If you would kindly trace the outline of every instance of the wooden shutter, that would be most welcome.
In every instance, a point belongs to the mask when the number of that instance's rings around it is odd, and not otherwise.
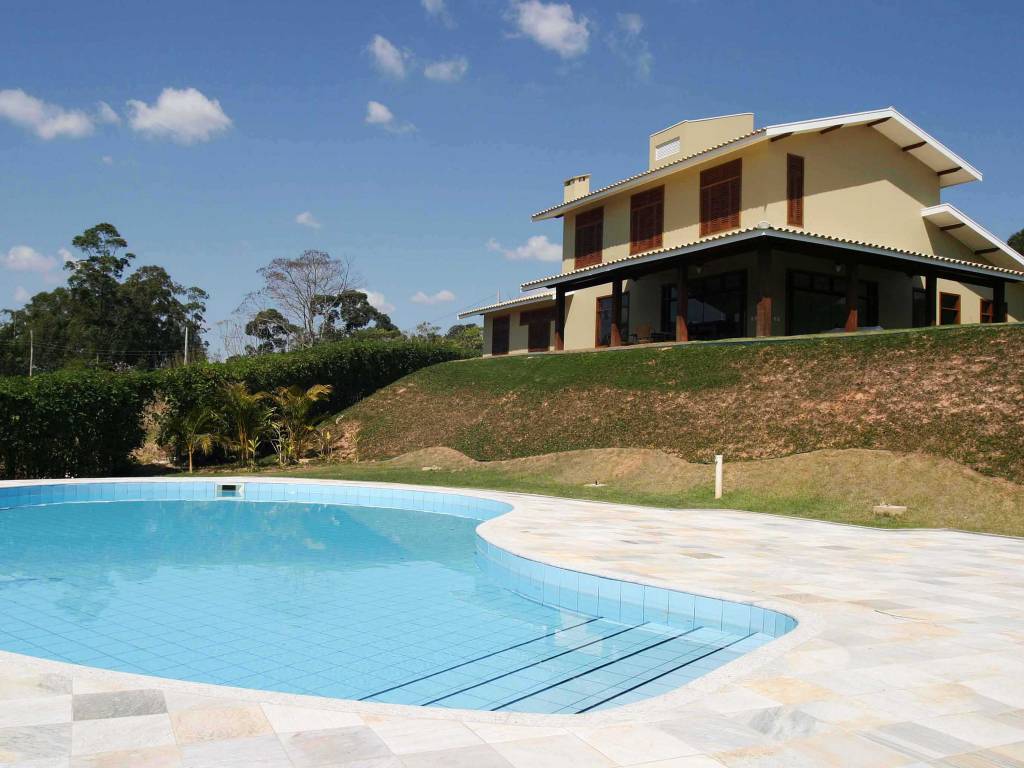
[[[700,172],[700,235],[704,236],[740,227],[741,185],[741,158]]]
[[[787,225],[802,227],[804,222],[804,158],[796,155],[787,154]]]
[[[602,259],[603,239],[603,206],[577,215],[575,221],[575,249],[574,268],[580,268],[601,263]]]
[[[630,255],[662,247],[664,208],[664,187],[662,186],[631,196],[630,242]]]

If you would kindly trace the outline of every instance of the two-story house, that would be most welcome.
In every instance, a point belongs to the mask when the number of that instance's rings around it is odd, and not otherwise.
[[[560,273],[524,283],[525,296],[463,312],[463,316],[483,315],[485,354],[591,348],[638,343],[774,336],[1024,319],[1024,257],[941,197],[944,187],[981,180],[981,173],[893,108],[755,128],[752,113],[681,122],[650,136],[646,171],[592,191],[588,174],[565,180],[563,201],[534,215],[532,220],[563,219],[563,259]]]

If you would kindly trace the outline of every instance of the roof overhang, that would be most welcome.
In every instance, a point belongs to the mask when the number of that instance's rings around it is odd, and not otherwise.
[[[459,313],[458,318],[463,319],[478,315],[482,315],[494,312],[550,303],[555,300],[555,292],[551,290],[546,290],[504,301],[467,310]]]
[[[877,131],[898,145],[903,151],[919,160],[937,173],[940,188],[983,179],[982,173],[892,107],[882,109],[773,125],[736,138],[653,170],[640,173],[594,191],[587,195],[541,211],[532,216],[533,222],[561,217],[567,213],[614,195],[658,180],[664,177],[720,158],[757,143],[781,140],[793,134],[827,133],[854,126],[867,126]]]
[[[1024,269],[1024,257],[1000,239],[951,204],[945,203],[923,209],[921,213],[922,217],[961,242],[977,255],[1000,266],[1012,269]]]
[[[765,131],[770,140],[777,140],[786,135],[816,132],[823,133],[854,126],[869,126],[900,146],[902,150],[920,161],[937,173],[940,188],[983,179],[982,173],[891,106],[883,109],[781,124],[767,127]]]
[[[908,271],[914,270],[939,272],[954,277],[972,276],[985,281],[996,279],[1024,282],[1024,271],[992,266],[945,257],[888,248],[884,246],[784,228],[767,227],[746,229],[697,241],[679,247],[661,249],[524,283],[523,290],[540,287],[555,288],[559,286],[574,290],[608,281],[615,275],[654,271],[649,268],[663,265],[668,269],[673,261],[697,258],[709,251],[740,245],[751,247],[765,238],[780,242],[817,248],[821,251],[858,253],[884,263],[903,262]]]

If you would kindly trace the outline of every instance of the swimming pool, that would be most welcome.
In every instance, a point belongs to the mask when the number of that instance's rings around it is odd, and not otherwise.
[[[0,650],[90,666],[192,681],[378,702],[505,711],[576,713],[608,708],[667,692],[790,630],[796,623],[789,617],[757,607],[592,576],[533,562],[487,543],[474,532],[480,522],[511,510],[507,503],[467,495],[322,483],[152,481],[148,482],[72,482],[0,487]]]

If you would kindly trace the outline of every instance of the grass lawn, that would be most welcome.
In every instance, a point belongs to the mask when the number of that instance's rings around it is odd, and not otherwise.
[[[932,527],[1024,536],[1024,486],[979,474],[954,462],[922,454],[905,454],[868,450],[827,450],[768,460],[726,463],[724,499],[713,499],[713,467],[689,463],[661,452],[630,449],[587,450],[497,462],[476,462],[447,449],[426,449],[389,462],[313,465],[272,474],[300,477],[406,483],[500,490],[662,507],[729,508],[880,527]],[[906,505],[909,511],[900,519],[875,516],[871,506],[882,503]]]

